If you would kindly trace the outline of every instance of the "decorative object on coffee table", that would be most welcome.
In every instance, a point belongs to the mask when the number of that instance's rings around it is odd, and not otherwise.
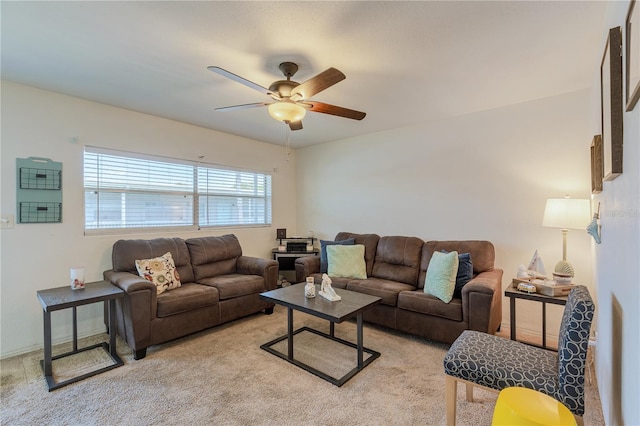
[[[326,273],[322,275],[322,279],[321,288],[319,295],[330,301],[340,301],[341,298],[335,291],[332,287],[332,281]]]
[[[305,296],[308,298],[314,298],[316,295],[315,287],[314,282],[314,278],[312,277],[307,277],[306,281],[305,290]]]

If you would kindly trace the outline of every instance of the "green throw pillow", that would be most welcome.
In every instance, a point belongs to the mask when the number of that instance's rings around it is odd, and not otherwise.
[[[328,263],[328,275],[334,277],[341,277],[359,279],[367,279],[366,266],[364,258],[365,249],[364,245],[330,245],[326,246]]]
[[[424,288],[424,292],[439,298],[444,302],[448,303],[452,300],[455,287],[457,273],[459,263],[457,251],[453,251],[448,253],[434,252],[428,266]]]

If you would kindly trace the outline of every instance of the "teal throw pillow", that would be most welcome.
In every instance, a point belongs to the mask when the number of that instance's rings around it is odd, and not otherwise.
[[[453,251],[448,253],[434,252],[428,266],[425,280],[424,293],[435,296],[447,304],[452,300],[455,286],[459,262],[457,251]]]
[[[320,240],[321,247],[320,256],[320,273],[328,273],[328,264],[326,248],[329,245],[355,245],[355,240],[353,237],[348,239],[335,241],[329,240]]]
[[[332,277],[340,277],[358,279],[367,279],[366,266],[364,258],[365,249],[364,245],[330,245],[326,247],[328,262],[328,275]]]

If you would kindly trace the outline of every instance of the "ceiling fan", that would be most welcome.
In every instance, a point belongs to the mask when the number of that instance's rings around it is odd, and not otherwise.
[[[305,116],[307,110],[357,120],[361,120],[365,117],[366,113],[320,102],[309,100],[314,95],[332,86],[346,78],[345,74],[334,68],[328,69],[302,83],[296,82],[290,79],[298,70],[298,65],[291,62],[283,62],[278,67],[287,79],[276,81],[266,88],[217,66],[209,66],[207,69],[267,95],[272,98],[274,102],[261,102],[216,108],[216,111],[229,111],[233,110],[267,106],[269,113],[274,119],[285,122],[293,130],[299,130],[303,128],[301,119]]]

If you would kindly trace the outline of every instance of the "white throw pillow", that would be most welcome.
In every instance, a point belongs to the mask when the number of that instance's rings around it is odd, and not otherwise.
[[[163,256],[151,259],[136,260],[135,262],[137,270],[140,276],[155,284],[158,295],[164,292],[181,286],[180,279],[172,257],[171,253],[167,251]]]

